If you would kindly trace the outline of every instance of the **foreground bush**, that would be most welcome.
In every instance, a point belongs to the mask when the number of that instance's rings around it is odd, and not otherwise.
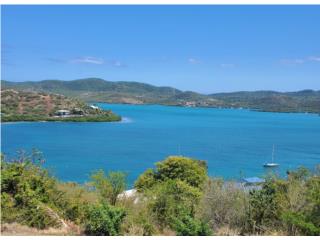
[[[234,182],[225,182],[221,179],[210,179],[206,185],[199,209],[198,210],[199,214],[201,218],[207,221],[212,229],[217,230],[221,228],[236,229],[242,227],[245,221],[246,209],[248,205],[248,200],[247,193],[242,189]]]
[[[209,179],[204,162],[182,157],[170,157],[162,162],[156,164],[156,169],[150,169],[141,175],[135,184],[138,189],[137,197],[118,198],[118,194],[126,188],[125,182],[126,175],[119,172],[111,172],[106,176],[102,170],[92,174],[92,181],[90,186],[73,183],[60,183],[48,173],[42,166],[43,158],[36,152],[30,155],[21,152],[17,158],[5,161],[1,159],[1,223],[11,223],[15,222],[40,229],[63,226],[66,220],[71,225],[77,224],[79,230],[88,235],[210,235],[214,233],[230,235],[320,235],[320,170],[312,172],[304,168],[289,172],[286,178],[268,177],[262,185],[251,190],[246,189],[237,183],[226,182],[221,179]]]
[[[85,223],[85,232],[87,235],[104,236],[115,236],[120,234],[120,227],[123,220],[126,214],[124,210],[119,208],[109,206],[108,204],[99,204],[95,205],[91,205],[87,211]]]
[[[175,219],[173,223],[173,227],[175,230],[178,236],[207,236],[212,235],[212,231],[206,223],[187,214],[185,215]]]
[[[277,178],[268,179],[263,186],[261,190],[257,191],[252,191],[249,196],[249,204],[246,217],[247,223],[244,230],[250,233],[258,233],[262,234],[269,231],[272,229],[276,229],[287,232],[290,235],[320,235],[320,189],[320,175],[316,172],[312,173],[305,168],[301,168],[296,171],[288,172],[288,176],[286,180]]]
[[[148,170],[139,177],[135,185],[138,190],[143,193],[147,200],[146,204],[151,214],[153,215],[161,230],[167,227],[169,227],[179,235],[210,235],[211,233],[206,224],[196,218],[195,213],[202,195],[202,190],[207,177],[207,170],[204,162],[184,157],[172,156],[174,157],[169,157],[165,160],[156,164],[156,170]]]
[[[42,157],[36,151],[32,155],[28,155],[21,153],[17,158],[10,162],[2,161],[1,164],[1,199],[2,221],[7,222],[17,222],[41,229],[49,227],[56,227],[61,225],[61,218],[64,214],[63,209],[67,209],[67,203],[63,197],[63,193],[56,188],[56,180],[49,176],[48,172],[41,167]]]

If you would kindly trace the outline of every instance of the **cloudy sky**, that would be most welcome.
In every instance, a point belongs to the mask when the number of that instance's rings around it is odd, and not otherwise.
[[[320,89],[320,6],[2,6],[1,23],[2,33],[1,53],[2,79],[12,81],[35,81],[47,79],[69,80],[90,77],[97,77],[112,81],[139,81],[161,86],[171,86],[184,90],[190,90],[206,93],[245,90],[270,90],[291,91],[303,89]]]

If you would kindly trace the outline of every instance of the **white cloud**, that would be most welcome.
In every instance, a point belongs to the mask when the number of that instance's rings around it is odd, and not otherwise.
[[[320,56],[310,56],[308,59],[309,61],[313,61],[320,62]]]
[[[295,65],[302,64],[310,62],[320,62],[320,56],[309,56],[309,57],[293,59],[283,59],[280,61],[282,64],[289,65]]]
[[[85,57],[81,57],[71,60],[72,63],[84,63],[95,64],[100,65],[105,63],[105,61],[101,58],[86,56]]]

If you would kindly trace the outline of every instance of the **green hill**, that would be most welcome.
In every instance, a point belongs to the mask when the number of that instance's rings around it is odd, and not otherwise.
[[[211,94],[210,96],[214,98],[223,101],[227,105],[235,107],[240,107],[254,109],[261,111],[280,112],[307,112],[320,113],[320,91],[306,90],[295,92],[286,92],[264,91],[247,92],[245,91],[241,92],[227,93]]]
[[[36,92],[32,92],[9,89],[1,90],[1,122],[16,121],[89,121],[119,121],[121,118],[110,111],[106,111],[93,107],[91,107],[84,102],[76,99],[66,97],[60,94],[52,94]]]
[[[2,89],[13,89],[27,91],[32,91],[62,94],[71,97],[75,97],[88,102],[128,103],[133,104],[158,104],[184,106],[216,107],[237,108],[248,108],[260,111],[287,112],[305,112],[320,113],[320,91],[308,90],[304,90],[296,92],[255,91],[251,92],[245,91],[239,92],[211,94],[207,95],[189,91],[183,91],[170,87],[159,87],[148,84],[136,82],[126,82],[122,81],[118,82],[107,81],[99,78],[89,78],[70,81],[52,80],[20,82],[16,82],[2,81]]]
[[[36,82],[14,82],[2,81],[2,88],[11,88],[20,90],[39,91],[64,94],[64,95],[78,97],[84,100],[89,101],[117,102],[132,103],[152,103],[167,99],[182,92],[178,90],[170,87],[156,87],[149,84],[134,82],[116,82],[106,81],[102,79],[94,78],[89,78],[87,79],[82,79],[70,81],[51,80],[47,80]]]

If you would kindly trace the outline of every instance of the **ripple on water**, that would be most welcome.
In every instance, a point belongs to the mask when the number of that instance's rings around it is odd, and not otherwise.
[[[126,117],[122,117],[122,119],[120,123],[130,123],[134,121],[130,118]]]

